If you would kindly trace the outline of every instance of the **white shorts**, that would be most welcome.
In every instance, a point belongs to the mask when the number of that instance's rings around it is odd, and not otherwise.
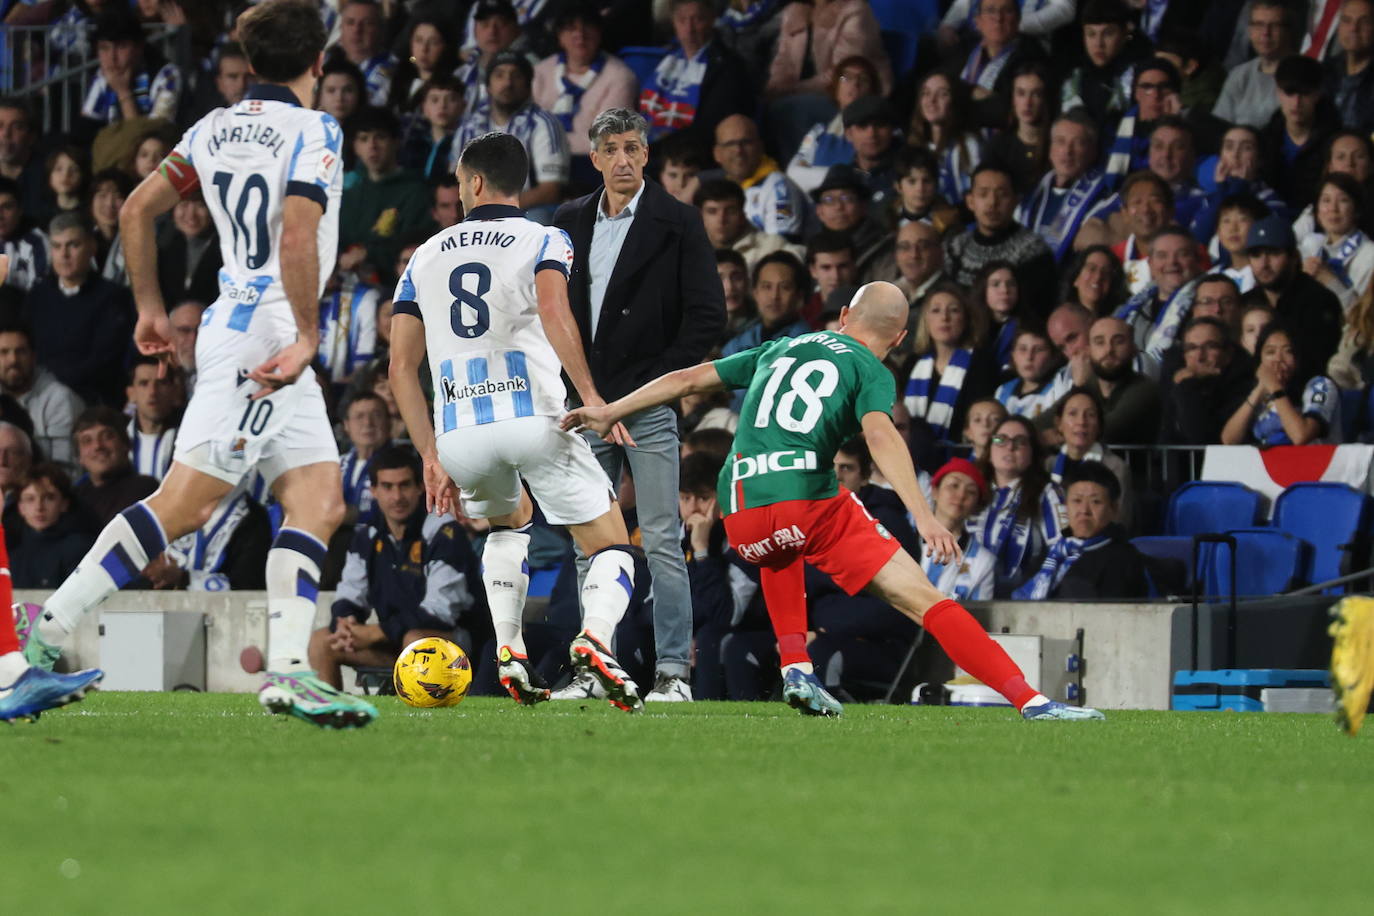
[[[582,436],[561,430],[555,417],[531,416],[460,428],[441,435],[436,442],[441,464],[461,489],[463,513],[472,518],[486,518],[510,514],[519,507],[523,478],[550,524],[573,525],[592,521],[609,511],[614,495],[609,479]]]
[[[296,382],[258,400],[249,400],[262,387],[245,376],[283,347],[281,342],[242,332],[206,327],[197,343],[197,372],[194,390],[178,431],[173,459],[194,469],[234,485],[256,467],[269,487],[285,470],[322,462],[338,463],[338,453],[325,402],[313,369],[308,368]]]

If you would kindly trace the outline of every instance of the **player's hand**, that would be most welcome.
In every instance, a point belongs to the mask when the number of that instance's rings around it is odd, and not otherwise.
[[[150,316],[140,312],[134,332],[134,341],[140,353],[146,356],[156,356],[159,360],[158,379],[166,376],[168,366],[176,364],[175,350],[172,341],[172,328],[165,312]]]
[[[423,474],[425,486],[427,511],[437,515],[449,514],[461,519],[458,495],[452,480],[437,458],[430,457],[423,460]]]
[[[934,518],[933,514],[926,518],[917,521],[917,530],[924,542],[926,555],[934,558],[937,563],[944,565],[961,562],[963,557],[957,541],[949,531]]]
[[[328,640],[330,648],[339,651],[354,651],[353,618],[345,616],[337,619],[336,628]]]
[[[8,276],[10,263],[8,255],[0,254],[0,285],[3,285],[6,281]]]
[[[261,385],[262,389],[252,395],[250,400],[255,400],[270,395],[284,386],[296,382],[315,357],[317,344],[310,341],[298,340],[281,350],[268,360],[248,373],[248,378]]]
[[[589,405],[570,410],[559,423],[564,430],[575,431],[589,429],[605,440],[624,446],[635,447],[636,444],[622,423],[610,421],[610,411],[607,405]]]

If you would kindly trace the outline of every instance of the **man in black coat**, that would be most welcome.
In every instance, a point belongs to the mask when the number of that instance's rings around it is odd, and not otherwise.
[[[1338,348],[1344,323],[1344,312],[1336,295],[1302,270],[1301,259],[1291,225],[1281,217],[1272,215],[1252,224],[1247,239],[1247,250],[1257,286],[1246,295],[1245,304],[1267,304],[1275,311],[1277,319],[1292,329],[1298,360],[1298,370],[1304,383],[1311,376],[1325,373],[1328,361]]]
[[[666,372],[699,363],[722,332],[725,320],[724,296],[700,214],[642,176],[648,156],[647,122],[629,109],[610,109],[598,115],[591,129],[592,163],[604,177],[604,188],[559,207],[553,222],[571,237],[575,255],[568,293],[597,389],[609,402]],[[669,407],[657,407],[627,418],[624,424],[636,445],[623,448],[589,435],[589,441],[612,482],[618,485],[624,460],[628,459],[635,484],[638,515],[653,585],[657,675],[655,687],[645,700],[692,699],[689,683],[692,610],[688,578],[679,542],[677,416]]]

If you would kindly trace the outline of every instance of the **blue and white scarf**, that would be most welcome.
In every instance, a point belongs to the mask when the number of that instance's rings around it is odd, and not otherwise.
[[[1038,527],[1045,541],[1050,544],[1061,538],[1065,522],[1062,507],[1062,499],[1056,484],[1047,484],[1042,492],[1038,518],[1033,516],[1029,519],[1019,518],[1018,514],[1022,493],[1020,482],[997,488],[992,505],[969,521],[970,530],[975,532],[982,544],[998,557],[1000,574],[1005,578],[1014,575],[1024,562],[1030,546],[1033,529]]]
[[[977,138],[971,135],[966,135],[953,142],[943,151],[939,151],[932,145],[928,145],[929,149],[937,154],[940,164],[938,183],[941,196],[947,201],[956,205],[964,200],[965,196],[971,188],[972,174],[981,159],[981,147]]]
[[[1060,451],[1055,457],[1051,471],[1051,478],[1053,482],[1062,486],[1065,474],[1070,470],[1087,461],[1102,461],[1105,453],[1105,449],[1100,442],[1092,445],[1085,453],[1082,459],[1075,460],[1068,456],[1066,447],[1061,446]]]
[[[689,61],[679,43],[674,42],[668,54],[661,60],[647,86],[642,89],[640,96],[640,110],[650,122],[649,140],[654,141],[665,135],[689,126],[693,123],[700,100],[701,89],[707,68],[707,58],[711,48],[711,42],[704,46]]]
[[[1114,188],[1119,186],[1124,179],[1133,169],[1132,165],[1136,160],[1139,154],[1135,131],[1138,114],[1138,105],[1132,105],[1130,109],[1122,116],[1118,124],[1117,130],[1112,142],[1106,168],[1106,173],[1109,185]],[[1144,140],[1145,146],[1148,149],[1148,140]]]
[[[1342,239],[1332,253],[1330,246],[1323,244],[1318,253],[1323,263],[1336,277],[1346,289],[1350,289],[1352,285],[1349,269],[1349,263],[1365,240],[1364,232],[1357,230]]]
[[[1109,182],[1107,177],[1101,170],[1091,169],[1075,181],[1065,192],[1058,208],[1047,220],[1045,216],[1046,209],[1054,197],[1055,172],[1049,171],[1022,202],[1016,212],[1016,221],[1036,232],[1050,245],[1058,262],[1070,253],[1073,240],[1094,204],[1107,193]]]
[[[364,460],[359,457],[355,449],[351,449],[340,458],[343,483],[343,494],[346,505],[356,507],[360,519],[366,518],[373,508],[374,502],[370,487],[370,469],[380,451],[374,453],[372,457]]]
[[[1146,307],[1157,299],[1158,286],[1153,282],[1118,309],[1114,316],[1132,326],[1138,347],[1142,353],[1149,353],[1159,360],[1172,347],[1180,329],[1190,315],[1197,287],[1204,275],[1183,284],[1152,316],[1145,311]]]
[[[172,461],[176,436],[178,431],[176,427],[168,427],[157,433],[143,433],[138,426],[138,421],[136,417],[130,419],[128,429],[131,445],[130,450],[132,463],[137,474],[149,476],[160,481],[166,476]]]
[[[548,111],[558,119],[565,131],[571,131],[574,117],[578,110],[581,98],[604,67],[607,59],[603,51],[589,64],[591,77],[584,86],[568,77],[566,71],[566,53],[560,51],[555,69],[555,77],[560,88],[560,94]]]
[[[221,570],[224,563],[226,550],[237,528],[249,511],[245,482],[241,483],[217,504],[209,520],[203,527],[168,544],[167,553],[175,564],[188,572],[189,589],[193,591],[225,591],[231,588],[230,580]]]
[[[948,440],[956,404],[973,356],[973,349],[958,349],[952,354],[936,388],[934,381],[935,357],[933,352],[920,358],[914,367],[905,390],[905,404],[911,416],[926,420],[939,442]]]
[[[722,28],[734,31],[742,30],[765,20],[771,15],[778,0],[756,0],[746,5],[745,10],[738,10],[731,6],[727,6],[718,20],[717,25]]]
[[[994,342],[994,356],[999,372],[1007,372],[1012,365],[1012,351],[1015,339],[1021,323],[1017,317],[1012,316],[999,326]]]
[[[1063,537],[1053,543],[1040,570],[1029,580],[1011,594],[1013,598],[1019,600],[1045,600],[1060,585],[1075,562],[1085,553],[1099,549],[1110,542],[1110,538],[1104,534],[1085,539],[1081,539],[1069,536]]]
[[[961,80],[972,87],[979,88],[992,92],[1000,75],[1019,45],[1019,39],[1015,39],[994,58],[990,59],[985,58],[982,43],[977,44],[970,53],[961,74]]]
[[[922,567],[931,583],[947,597],[960,602],[991,599],[992,595],[991,555],[985,553],[978,539],[966,533],[959,543],[964,556],[958,568],[951,572],[949,565],[936,562],[933,556],[925,556],[921,558]]]
[[[1141,26],[1142,30],[1148,37],[1152,43],[1157,41],[1160,29],[1169,4],[1169,0],[1147,0],[1146,7],[1142,13]]]

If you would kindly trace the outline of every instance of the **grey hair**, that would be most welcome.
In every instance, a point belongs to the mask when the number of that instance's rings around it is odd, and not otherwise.
[[[31,437],[20,427],[7,421],[0,421],[0,431],[12,431],[16,434],[21,449],[29,458],[33,458],[33,447]]]
[[[630,132],[637,133],[642,143],[647,144],[648,123],[640,113],[631,109],[623,108],[610,108],[597,115],[588,131],[588,137],[592,147],[597,148],[605,137]]]
[[[73,229],[79,229],[88,238],[92,236],[92,231],[84,215],[80,211],[72,210],[61,212],[54,216],[49,223],[48,232],[50,238],[61,232]]]

